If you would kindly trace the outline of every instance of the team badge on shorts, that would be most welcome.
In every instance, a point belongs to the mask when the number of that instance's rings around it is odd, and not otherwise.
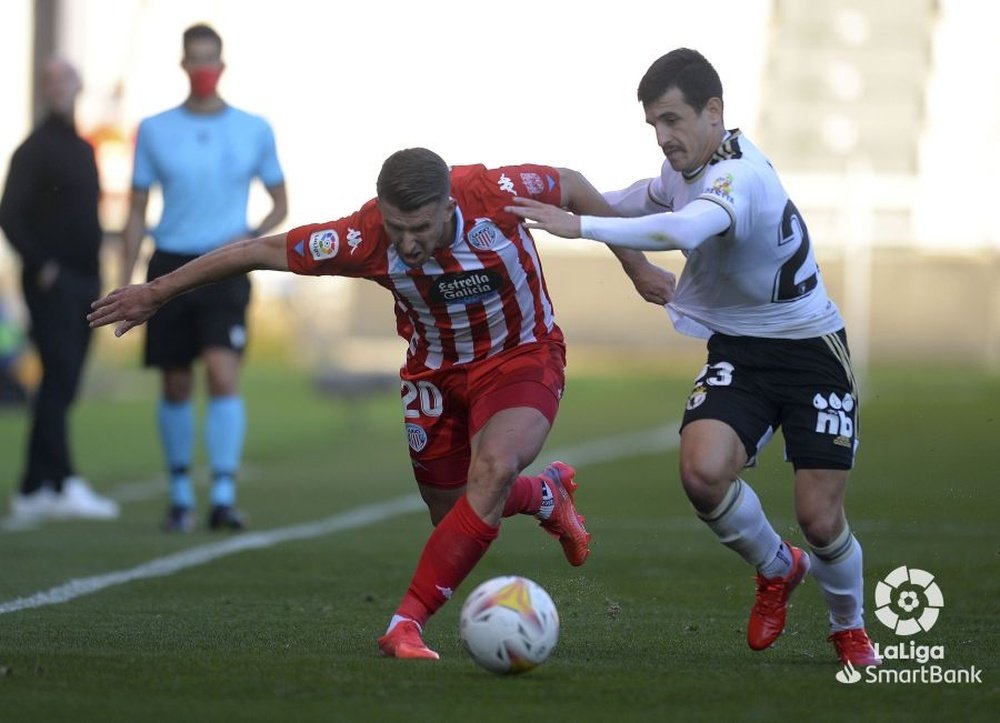
[[[229,339],[231,347],[237,350],[242,349],[246,346],[247,338],[246,328],[241,325],[233,325],[229,330]]]
[[[406,429],[407,439],[409,447],[416,452],[422,451],[426,446],[428,440],[427,435],[424,429],[418,425],[410,423],[406,423]]]
[[[686,403],[686,409],[689,411],[693,410],[700,406],[705,400],[707,395],[707,391],[705,387],[699,384],[692,391]]]

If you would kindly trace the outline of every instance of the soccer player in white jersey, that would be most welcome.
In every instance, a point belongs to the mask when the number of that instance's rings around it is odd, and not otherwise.
[[[395,153],[384,163],[377,182],[377,197],[352,214],[338,220],[294,228],[290,232],[224,246],[148,283],[119,289],[96,302],[89,318],[94,326],[118,322],[117,335],[148,319],[167,300],[198,286],[254,269],[289,270],[300,274],[349,276],[369,279],[389,290],[394,299],[398,332],[410,345],[400,374],[404,419],[414,475],[435,527],[424,547],[408,589],[378,646],[384,656],[403,658],[438,658],[422,639],[423,625],[452,595],[498,535],[501,518],[518,514],[535,515],[544,530],[559,539],[569,563],[581,566],[589,554],[589,535],[574,507],[574,469],[563,462],[553,462],[539,475],[520,474],[539,453],[556,415],[564,383],[565,350],[534,242],[519,218],[503,210],[513,197],[528,196],[586,213],[611,213],[610,205],[578,172],[527,164],[490,170],[480,165],[449,168],[436,153],[416,147]],[[620,250],[615,253],[645,299],[670,296],[674,278],[646,261],[640,251]]]
[[[677,331],[708,339],[708,358],[687,401],[681,429],[680,470],[681,482],[697,514],[722,541],[757,569],[757,589],[747,629],[748,645],[757,651],[769,647],[784,629],[789,596],[811,570],[828,604],[832,642],[841,661],[863,666],[881,663],[864,629],[862,551],[845,518],[844,495],[857,444],[858,394],[851,368],[843,319],[826,292],[814,255],[806,225],[768,160],[740,131],[725,129],[721,81],[711,64],[698,52],[681,47],[654,61],[639,84],[638,96],[666,159],[658,176],[605,195],[620,217],[603,218],[575,215],[532,199],[516,198],[509,210],[534,222],[526,225],[569,238],[583,237],[627,249],[680,250],[687,260],[668,310]],[[811,554],[781,539],[768,520],[753,489],[740,477],[779,426],[783,430],[786,458],[793,464],[795,513]]]

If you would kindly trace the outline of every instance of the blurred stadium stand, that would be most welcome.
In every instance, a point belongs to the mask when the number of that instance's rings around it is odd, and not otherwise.
[[[983,15],[984,4],[955,0],[766,0],[758,5],[768,16],[756,119],[726,114],[729,125],[743,125],[771,158],[808,223],[829,290],[846,315],[858,364],[915,361],[966,364],[1000,371],[1000,215],[976,209],[984,192],[959,164],[987,170],[1000,162],[1000,23]],[[166,24],[244,17],[243,3],[219,0],[191,19],[192,3],[158,0],[130,3],[95,0],[4,0],[2,13],[15,41],[0,47],[6,67],[30,67],[33,55],[30,37],[49,38],[55,48],[91,59],[83,74],[106,93],[87,102],[91,118],[111,112],[137,116],[137,79],[171,72],[153,85],[159,99],[179,88],[175,64],[162,62],[165,53],[178,52],[175,37],[163,38]],[[260,333],[282,339],[332,384],[345,369],[368,373],[396,368],[405,347],[393,334],[391,301],[382,289],[360,281],[296,279],[260,274],[254,310]],[[571,343],[570,361],[650,359],[673,365],[680,356],[700,357],[703,345],[673,332],[663,311],[641,302],[609,253],[595,245],[558,243],[539,238],[558,317]],[[33,104],[28,73],[6,73],[0,91],[16,101],[0,123],[0,171],[29,126]],[[317,183],[294,159],[313,153],[308,140],[276,127],[284,163],[299,170],[289,183],[293,213],[300,214],[296,192]],[[5,244],[0,244],[0,297],[15,298],[17,268]],[[104,176],[120,204],[128,185],[120,151]],[[716,65],[742,69],[758,66],[755,59],[733,66],[742,49],[736,47]],[[107,250],[110,283],[117,254],[113,224]],[[648,165],[625,173],[626,179],[648,174],[657,156],[650,144]],[[676,271],[682,264],[677,254],[660,254],[655,260]],[[111,14],[134,29],[129,33],[107,31]],[[134,84],[120,85],[122,58],[127,58]],[[369,103],[344,110],[352,115],[381,112]],[[248,98],[251,88],[235,72],[230,80]],[[288,14],[309,12],[310,3],[289,2]],[[361,198],[336,201],[340,211],[360,204]],[[244,41],[237,33],[228,47],[235,55]],[[308,62],[305,47],[298,47],[295,62]],[[118,42],[102,42],[103,32]]]

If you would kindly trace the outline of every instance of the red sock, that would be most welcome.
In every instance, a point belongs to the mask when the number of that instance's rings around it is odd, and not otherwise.
[[[522,475],[517,477],[512,486],[503,511],[502,516],[508,517],[520,514],[535,514],[539,511],[542,501],[542,482],[538,476],[530,476]]]
[[[467,497],[463,495],[435,528],[426,542],[410,585],[395,614],[413,619],[421,626],[444,604],[482,557],[499,532],[499,527],[493,528],[480,519],[468,503]]]

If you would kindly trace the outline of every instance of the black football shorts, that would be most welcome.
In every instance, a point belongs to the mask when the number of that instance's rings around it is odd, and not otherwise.
[[[147,323],[144,363],[147,367],[172,368],[189,366],[206,348],[227,348],[242,354],[247,342],[246,311],[250,298],[250,280],[245,274],[201,287],[173,299],[163,306]],[[147,281],[168,273],[196,257],[156,251],[149,262]]]
[[[850,360],[845,331],[801,340],[742,337],[715,334],[709,339],[707,363],[699,373],[686,405],[681,428],[698,419],[712,419],[724,422],[734,429],[745,446],[749,466],[754,464],[758,453],[780,426],[785,442],[785,456],[797,469],[851,469],[858,443],[859,399]]]

